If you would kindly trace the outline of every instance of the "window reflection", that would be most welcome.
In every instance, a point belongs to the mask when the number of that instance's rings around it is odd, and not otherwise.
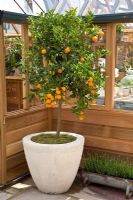
[[[115,108],[129,110],[133,110],[133,24],[131,23],[127,24],[118,24],[117,27],[117,34],[116,53],[116,60],[115,79],[115,92],[114,90],[115,96],[114,94],[115,100]]]

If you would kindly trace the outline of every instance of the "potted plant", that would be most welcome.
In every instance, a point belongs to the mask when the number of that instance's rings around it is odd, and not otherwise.
[[[101,153],[89,153],[91,154],[85,156],[84,161],[82,168],[82,170],[80,170],[80,174],[82,179],[84,183],[95,183],[104,185],[116,188],[123,189],[126,191],[126,198],[130,198],[133,193],[133,166],[131,160],[131,159],[119,156],[115,156],[105,153],[99,152]]]
[[[128,25],[124,23],[120,23],[116,25],[116,41],[119,42],[121,41],[124,34],[124,30],[127,26]]]
[[[68,190],[72,184],[77,172],[82,154],[84,142],[84,136],[72,133],[61,132],[61,115],[62,105],[66,98],[75,98],[76,100],[75,104],[71,110],[78,116],[80,120],[84,120],[84,112],[91,104],[95,104],[99,89],[102,83],[103,77],[104,76],[96,65],[97,60],[106,54],[106,48],[100,47],[94,50],[93,46],[104,34],[100,28],[92,23],[93,16],[91,13],[84,19],[81,17],[76,15],[76,10],[72,9],[63,15],[56,13],[52,10],[47,13],[42,13],[37,17],[30,17],[29,21],[33,44],[32,43],[32,48],[27,56],[27,59],[23,60],[21,70],[22,73],[26,73],[30,84],[34,85],[32,92],[36,93],[47,108],[57,107],[57,130],[53,132],[49,132],[33,134],[26,136],[23,140],[25,154],[31,174],[36,184],[40,191],[48,193],[62,193]]]
[[[115,91],[114,89],[114,95],[116,98],[119,97],[123,96],[123,93],[121,81],[117,81],[116,83],[115,81],[115,89],[114,87]]]
[[[123,95],[126,96],[130,95],[130,94],[132,90],[131,90],[133,86],[133,75],[127,75],[123,78],[122,78],[121,82],[123,91]]]

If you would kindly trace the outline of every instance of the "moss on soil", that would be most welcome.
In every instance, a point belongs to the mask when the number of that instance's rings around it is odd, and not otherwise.
[[[58,137],[56,135],[52,134],[39,134],[41,135],[33,136],[31,139],[32,141],[37,143],[44,144],[63,144],[72,142],[76,140],[76,137],[75,137],[71,135],[67,135],[63,134]]]

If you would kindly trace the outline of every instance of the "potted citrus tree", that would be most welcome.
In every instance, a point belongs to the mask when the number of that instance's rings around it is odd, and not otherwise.
[[[37,17],[30,17],[29,21],[33,44],[32,43],[32,48],[28,55],[27,59],[23,61],[21,71],[22,73],[26,73],[29,80],[30,84],[35,85],[31,92],[35,92],[48,109],[56,106],[58,111],[57,122],[57,130],[53,132],[49,132],[33,134],[26,136],[23,140],[25,154],[31,174],[36,184],[40,191],[48,193],[62,193],[68,190],[72,184],[77,172],[82,154],[84,142],[84,137],[78,134],[61,132],[61,115],[62,105],[66,97],[77,99],[72,109],[72,110],[79,118],[79,120],[83,120],[85,111],[91,104],[95,104],[98,96],[98,91],[103,80],[103,75],[97,65],[98,59],[106,54],[106,50],[103,48],[93,48],[93,44],[97,42],[104,34],[102,30],[97,26],[92,24],[93,15],[89,14],[85,19],[76,15],[76,10],[72,9],[64,15],[60,15],[52,10],[47,13],[42,13]]]

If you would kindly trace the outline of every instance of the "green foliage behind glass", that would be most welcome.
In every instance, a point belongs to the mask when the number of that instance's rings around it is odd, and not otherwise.
[[[16,38],[12,38],[6,39],[5,43],[6,42],[8,46],[7,47],[7,51],[5,61],[6,68],[9,74],[12,73],[13,73],[13,72],[16,67],[17,69],[21,61],[22,55],[22,42],[20,38],[18,37],[14,37]]]

